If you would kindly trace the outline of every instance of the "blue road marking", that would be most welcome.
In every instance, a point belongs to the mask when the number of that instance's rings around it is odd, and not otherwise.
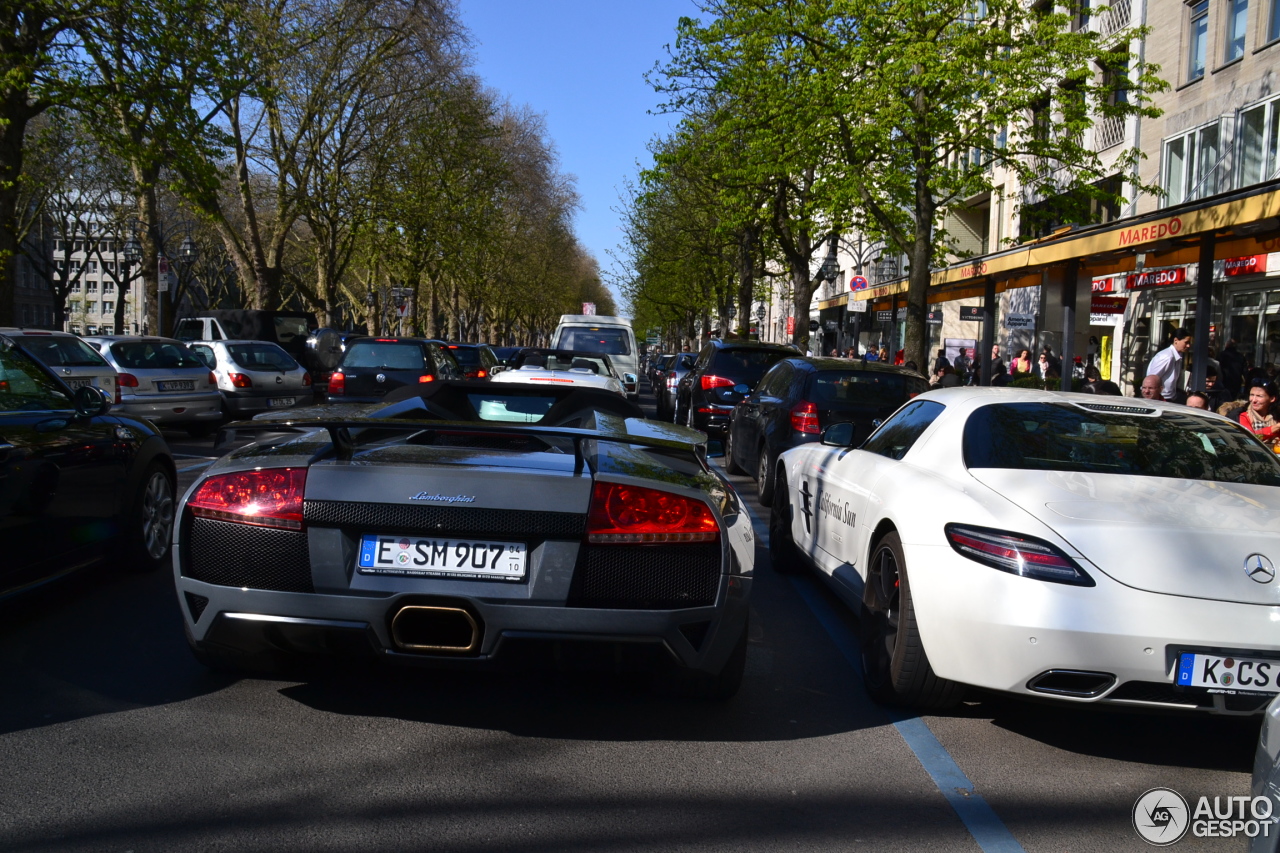
[[[974,785],[922,719],[890,711],[889,716],[892,724],[984,853],[1025,853],[1024,849],[1014,837],[982,796],[976,793]],[[832,607],[808,581],[792,576],[792,585],[861,681],[861,657],[859,645]],[[768,529],[745,501],[741,503],[752,519],[762,545],[768,544]]]

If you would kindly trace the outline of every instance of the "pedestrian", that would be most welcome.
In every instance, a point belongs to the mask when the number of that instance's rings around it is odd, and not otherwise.
[[[1122,391],[1116,383],[1102,379],[1098,368],[1093,366],[1085,367],[1085,382],[1081,390],[1086,393],[1114,396],[1123,396]]]
[[[971,361],[967,354],[967,348],[961,347],[956,357],[953,362],[953,366],[960,377],[967,379],[971,366]]]
[[[1209,368],[1206,374],[1205,383],[1205,394],[1211,410],[1219,411],[1223,405],[1235,399],[1233,395],[1229,394],[1220,384],[1220,372]]]
[[[879,361],[886,363],[889,363],[889,351],[887,346],[881,346],[879,352]]]
[[[1187,394],[1186,404],[1188,407],[1206,410],[1210,409],[1208,396],[1205,392],[1197,391],[1192,391]]]
[[[1274,383],[1263,380],[1255,380],[1249,390],[1248,402],[1244,407],[1228,415],[1252,432],[1269,447],[1275,449],[1280,440],[1280,425],[1275,416],[1275,405],[1278,394]]]
[[[1235,338],[1230,338],[1223,349],[1218,355],[1220,374],[1220,383],[1223,391],[1230,395],[1230,400],[1238,399],[1245,368],[1245,361],[1237,349],[1238,344]]]
[[[918,367],[915,361],[906,361],[904,365],[903,365],[905,369],[915,372],[918,372]]]
[[[1010,368],[1010,372],[1014,380],[1027,377],[1031,375],[1033,370],[1033,364],[1030,358],[1029,349],[1021,349],[1016,357],[1012,362]]]
[[[951,363],[945,354],[945,349],[940,348],[937,353],[937,356],[933,365],[932,372],[938,375],[944,366],[950,366]]]
[[[1095,336],[1090,336],[1086,351],[1086,367],[1095,365],[1098,360],[1100,348],[1099,339]]]
[[[1161,398],[1167,401],[1180,402],[1184,395],[1181,383],[1184,352],[1192,345],[1192,336],[1188,330],[1180,328],[1173,331],[1171,344],[1156,354],[1149,363],[1146,372],[1148,377],[1157,376],[1161,382]]]
[[[878,353],[874,348],[870,347],[864,352],[864,361],[878,361]]]
[[[992,346],[991,355],[991,360],[988,374],[992,377],[994,385],[994,378],[1002,374],[1007,374],[1007,368],[1000,356],[1000,346],[997,344]]]
[[[1053,353],[1051,347],[1047,344],[1042,348],[1041,359],[1039,359],[1047,365],[1041,375],[1044,376],[1048,368],[1055,368],[1060,377],[1062,367],[1061,362]]]
[[[1036,373],[1041,379],[1048,379],[1048,373],[1053,368],[1047,352],[1042,352],[1038,358]]]
[[[1160,376],[1148,375],[1142,382],[1139,391],[1139,396],[1144,399],[1153,400],[1162,400],[1161,392],[1162,382]]]
[[[938,372],[937,377],[936,386],[941,388],[958,387],[961,385],[961,381],[954,368],[949,364],[942,367]]]

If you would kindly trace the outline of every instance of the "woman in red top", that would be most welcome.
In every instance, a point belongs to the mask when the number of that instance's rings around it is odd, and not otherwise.
[[[1273,408],[1277,395],[1277,388],[1271,382],[1255,380],[1255,384],[1250,388],[1248,404],[1239,416],[1239,422],[1254,433],[1261,440],[1273,449],[1280,440],[1280,425],[1273,413]]]

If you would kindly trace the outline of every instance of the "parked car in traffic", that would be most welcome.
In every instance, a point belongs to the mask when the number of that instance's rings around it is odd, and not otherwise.
[[[485,379],[491,376],[494,367],[500,363],[492,348],[485,344],[448,343],[447,348],[461,367],[465,379]]]
[[[674,358],[674,354],[668,354],[656,353],[649,356],[645,362],[644,373],[652,391],[656,388],[657,376],[663,366],[668,363]]]
[[[112,397],[97,385],[84,385],[73,391],[63,379],[33,356],[20,340],[0,331],[0,527],[4,532],[3,556],[0,560],[0,599],[35,587],[104,558],[130,570],[154,570],[167,562],[173,530],[176,476],[172,456],[162,436],[147,422],[112,409]]]
[[[158,425],[182,428],[193,436],[206,435],[218,426],[223,417],[222,401],[213,372],[183,343],[174,339],[149,336],[94,336],[85,338],[117,372],[117,410],[128,415],[145,418]]]
[[[524,348],[516,346],[503,346],[501,347],[493,347],[492,349],[500,365],[505,366],[509,366],[511,359]]]
[[[463,378],[463,370],[442,341],[408,337],[362,337],[349,343],[338,366],[330,377],[328,395],[330,402],[377,403],[391,391],[407,385]]]
[[[639,396],[639,350],[630,320],[622,317],[602,315],[567,315],[562,315],[552,338],[551,348],[570,351],[607,354],[628,398],[634,400]]]
[[[184,342],[232,340],[255,340],[278,344],[312,375],[314,395],[322,399],[327,388],[329,374],[340,361],[346,341],[353,335],[328,328],[319,328],[315,314],[303,311],[240,309],[209,309],[181,319],[175,324],[174,337]]]
[[[13,341],[20,343],[27,352],[53,371],[72,390],[88,385],[100,388],[113,398],[117,400],[117,375],[115,369],[93,348],[76,335],[60,331],[18,328],[0,328],[0,332]]]
[[[512,384],[574,385],[586,388],[596,388],[627,396],[624,387],[608,355],[596,352],[579,352],[538,348],[524,348],[512,361],[512,366],[498,370],[491,381]]]
[[[748,474],[756,478],[760,500],[767,506],[773,493],[772,474],[779,454],[800,444],[819,441],[821,432],[833,423],[849,422],[854,425],[854,442],[859,445],[880,422],[913,397],[929,390],[927,378],[913,371],[879,363],[845,359],[795,356],[778,361],[763,377],[755,390],[734,408],[726,440],[725,453],[726,469],[733,474]]]
[[[215,375],[226,415],[233,417],[249,416],[268,409],[285,408],[313,404],[312,379],[308,371],[280,346],[263,340],[192,342],[189,348]]]
[[[736,405],[752,391],[768,369],[780,360],[797,354],[796,348],[788,345],[731,341],[711,340],[701,348],[693,367],[679,380],[676,391],[675,422],[706,432],[714,437],[722,437],[728,428],[730,415]]]
[[[674,419],[676,394],[680,381],[692,368],[696,360],[695,353],[674,353],[667,365],[657,374],[654,392],[658,419],[669,421]]]

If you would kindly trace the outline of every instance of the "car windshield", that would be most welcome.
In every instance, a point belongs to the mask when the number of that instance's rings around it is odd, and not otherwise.
[[[43,411],[71,409],[72,405],[70,397],[58,387],[58,383],[26,355],[17,349],[9,341],[0,340],[0,411]]]
[[[822,407],[863,406],[880,408],[887,407],[895,408],[911,397],[929,390],[927,382],[920,378],[885,372],[848,370],[823,370],[810,377],[804,398]]]
[[[21,344],[46,365],[58,367],[109,367],[105,359],[79,338],[67,336],[32,336],[28,335],[17,338]]]
[[[601,353],[613,355],[629,355],[631,351],[628,332],[621,328],[604,328],[572,327],[565,328],[556,344],[559,348],[584,352]]]
[[[201,368],[205,366],[193,353],[180,343],[162,341],[126,341],[111,344],[110,351],[120,366],[126,369],[151,370],[189,368]]]
[[[964,461],[969,468],[994,468],[1119,474],[1280,486],[1280,459],[1247,431],[1229,422],[1179,411],[1164,411],[1157,415],[1139,405],[1054,403],[992,404],[977,409],[966,422],[963,437]]]
[[[273,318],[276,341],[282,344],[288,344],[305,341],[309,335],[307,322],[304,318],[294,317],[283,317],[277,316]]]
[[[227,350],[233,362],[243,368],[251,370],[288,371],[298,368],[298,363],[278,346],[267,343],[257,343],[253,344],[244,344],[228,345]]]
[[[468,394],[468,399],[482,420],[489,421],[523,423],[538,423],[554,404],[556,397],[535,397],[520,395],[504,395],[500,393],[484,393],[482,394]]]
[[[412,370],[419,371],[427,369],[423,347],[418,343],[366,339],[355,342],[349,346],[342,362],[343,369],[358,368],[376,368],[394,370]]]
[[[753,387],[757,384],[765,372],[777,362],[789,356],[795,356],[794,352],[785,350],[738,348],[725,348],[714,354],[707,372],[718,376],[722,376]]]

